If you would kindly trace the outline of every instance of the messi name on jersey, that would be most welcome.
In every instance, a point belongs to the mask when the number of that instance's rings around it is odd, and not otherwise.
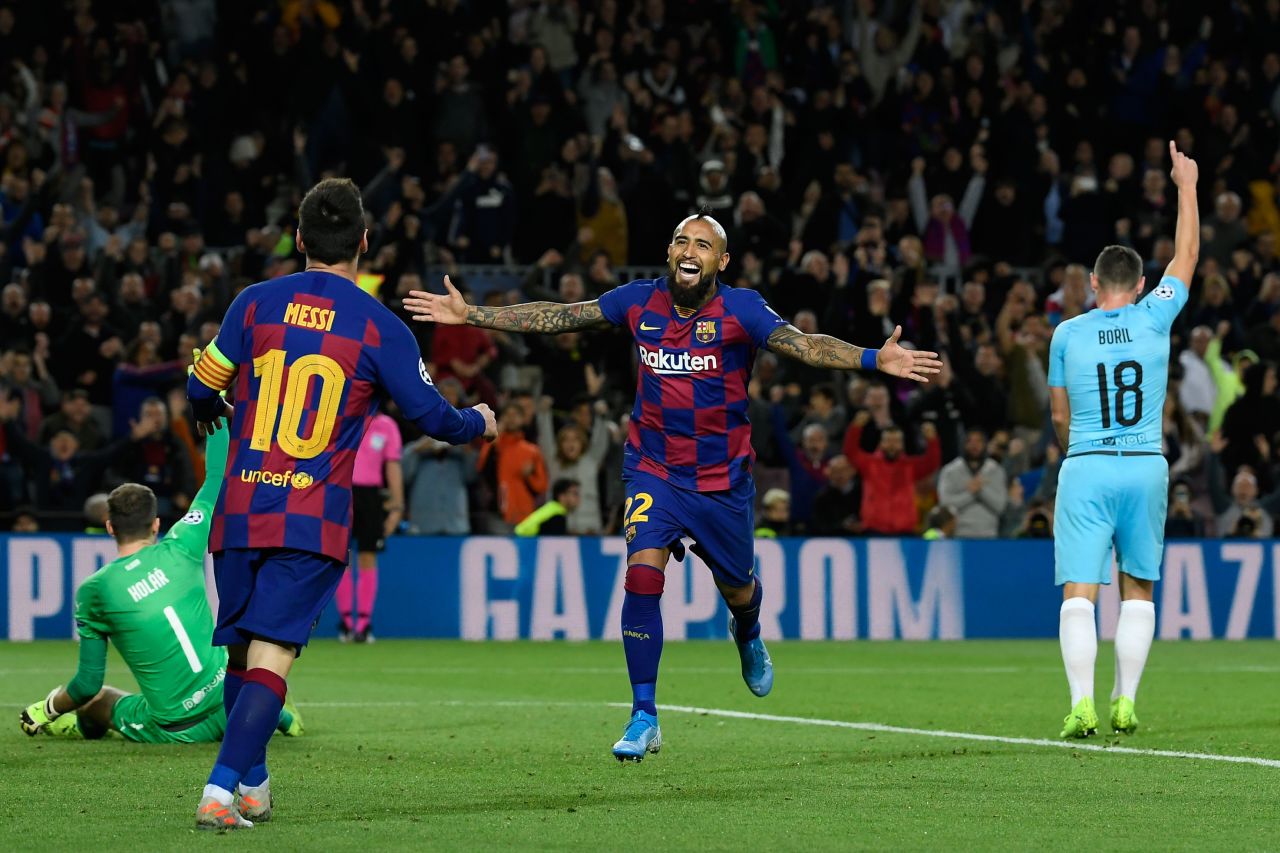
[[[290,301],[285,310],[283,322],[288,324],[319,331],[331,331],[336,313],[334,310]]]

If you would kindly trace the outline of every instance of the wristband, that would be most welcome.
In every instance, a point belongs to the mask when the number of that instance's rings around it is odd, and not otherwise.
[[[53,689],[47,696],[44,702],[44,711],[47,718],[51,722],[63,715],[53,707],[53,700],[63,688],[59,686]]]
[[[864,349],[861,356],[861,367],[866,370],[877,370],[877,357],[880,349]]]

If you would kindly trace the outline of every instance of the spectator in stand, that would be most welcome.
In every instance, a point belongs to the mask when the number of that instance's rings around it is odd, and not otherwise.
[[[792,530],[804,531],[811,519],[815,497],[827,484],[826,467],[830,454],[830,440],[824,426],[812,422],[803,428],[801,442],[798,447],[792,442],[785,423],[785,411],[782,405],[775,403],[772,410],[774,436],[778,444],[779,455],[788,467],[790,475],[790,497]],[[775,399],[781,399],[782,388],[774,386]]]
[[[1216,532],[1219,537],[1234,538],[1271,538],[1274,528],[1273,514],[1280,508],[1280,494],[1274,493],[1260,500],[1258,480],[1254,473],[1247,468],[1237,471],[1232,478],[1229,494],[1224,487],[1225,478],[1217,450],[1209,455],[1208,461],[1210,498],[1216,517]]]
[[[928,200],[925,185],[926,160],[921,157],[914,158],[911,165],[912,173],[908,183],[909,197],[916,227],[924,242],[925,255],[929,261],[940,266],[947,274],[958,274],[972,254],[970,231],[985,188],[986,158],[978,146],[969,154],[972,174],[958,208],[953,197],[942,192]]]
[[[1207,351],[1213,336],[1212,330],[1204,326],[1197,326],[1191,331],[1190,346],[1179,355],[1179,362],[1183,371],[1183,376],[1179,389],[1179,401],[1188,414],[1197,419],[1202,428],[1208,424],[1218,394],[1214,379],[1214,371],[1209,365]],[[1223,373],[1227,370],[1218,358],[1217,372]]]
[[[926,447],[923,455],[906,455],[902,430],[895,426],[881,430],[877,450],[873,453],[866,452],[860,447],[862,430],[872,421],[869,412],[858,412],[845,439],[846,452],[863,481],[863,498],[860,518],[868,535],[913,535],[916,531],[918,522],[915,503],[915,483],[938,470],[940,450],[935,428],[928,422],[921,427]]]
[[[185,513],[195,492],[194,474],[185,451],[172,432],[167,407],[164,401],[157,397],[150,397],[143,402],[136,420],[131,421],[130,441],[111,462],[111,466],[123,482],[139,483],[147,486],[156,494],[159,517],[175,519]]]
[[[37,440],[37,444],[48,445],[57,433],[67,431],[76,439],[78,447],[84,452],[93,452],[103,447],[106,441],[103,431],[92,415],[92,411],[87,392],[82,389],[75,389],[63,393],[59,411],[44,419]]]
[[[1234,192],[1228,191],[1217,194],[1214,204],[1215,213],[1202,224],[1202,234],[1201,257],[1213,259],[1224,265],[1236,249],[1248,242],[1250,235],[1241,217],[1242,205],[1240,196]]]
[[[497,174],[497,155],[484,150],[479,156],[474,182],[460,195],[456,203],[456,211],[450,234],[452,248],[462,260],[469,263],[509,263],[516,220],[516,203],[513,189],[501,175]]]
[[[1008,499],[1008,487],[1003,467],[987,455],[988,437],[981,429],[970,429],[966,434],[962,456],[956,458],[943,467],[939,475],[938,490],[939,502],[956,512],[956,525],[954,537],[970,539],[991,539],[998,535],[1000,521]]]
[[[452,378],[457,379],[467,396],[491,404],[496,400],[496,389],[485,373],[498,352],[488,331],[470,326],[449,326],[439,325],[434,328],[431,346],[431,361],[435,366],[435,377],[441,381]]]
[[[779,488],[772,488],[765,493],[761,501],[761,517],[753,534],[758,538],[775,538],[791,535],[791,496],[786,490]]]
[[[808,529],[809,535],[826,536],[853,536],[863,532],[863,527],[859,519],[860,508],[862,500],[861,483],[853,466],[844,455],[836,455],[827,462],[826,471],[827,485],[815,496],[812,517]]]
[[[573,481],[578,491],[572,506],[563,504],[567,512],[567,532],[576,535],[599,535],[604,532],[598,484],[603,463],[611,443],[607,402],[597,399],[591,408],[594,418],[589,435],[578,422],[570,422],[554,431],[551,396],[543,396],[540,401],[536,417],[539,447],[546,464],[548,477],[554,482]]]
[[[130,420],[137,417],[144,402],[185,380],[186,361],[179,359],[162,361],[159,354],[160,342],[155,339],[139,337],[129,344],[125,352],[125,358],[114,370],[112,394],[113,437],[120,437],[128,433]]]
[[[1249,367],[1258,363],[1260,359],[1256,353],[1250,350],[1235,351],[1231,359],[1231,369],[1227,369],[1222,359],[1224,344],[1231,331],[1231,323],[1223,320],[1216,328],[1214,336],[1206,348],[1205,361],[1213,377],[1217,391],[1217,396],[1209,420],[1208,433],[1213,434],[1219,430],[1227,410],[1245,391],[1243,377]]]
[[[793,443],[803,442],[803,434],[809,425],[819,425],[827,434],[829,441],[834,442],[842,438],[848,419],[844,406],[839,403],[835,386],[827,381],[815,385],[811,388],[805,413],[798,424],[790,431]]]
[[[554,481],[552,488],[552,497],[513,528],[515,535],[524,537],[537,536],[560,536],[569,535],[569,515],[580,506],[581,500],[580,484],[575,480],[568,478],[562,478]]]
[[[499,434],[495,441],[482,447],[478,459],[478,467],[484,477],[492,483],[497,497],[497,506],[501,520],[508,531],[533,512],[548,487],[548,479],[545,461],[537,445],[527,441],[524,435],[525,417],[519,405],[508,403],[502,407],[498,419]]]
[[[52,409],[59,401],[59,392],[45,364],[48,353],[38,350],[34,353],[18,350],[10,350],[0,357],[0,397],[7,396],[17,399],[20,409],[16,421],[24,436],[33,440],[37,437],[44,413]]]
[[[467,445],[453,446],[426,435],[406,445],[401,458],[408,497],[406,519],[411,533],[418,535],[465,535],[471,532],[470,499],[471,488],[477,480],[475,451]],[[438,382],[440,393],[455,407],[463,406],[467,399],[458,380],[451,379]]]
[[[1171,492],[1165,530],[1166,539],[1177,538],[1203,538],[1206,534],[1206,525],[1205,520],[1193,505],[1191,487],[1186,481],[1180,480],[1175,482]]]
[[[926,528],[921,538],[928,541],[957,538],[958,522],[956,513],[950,508],[944,505],[939,505],[931,509],[926,519],[925,526]]]
[[[93,452],[82,451],[74,435],[68,431],[57,432],[45,447],[26,439],[14,425],[20,407],[16,400],[0,401],[0,428],[4,429],[7,452],[23,465],[36,507],[42,511],[78,513],[87,497],[98,490],[105,470],[129,444],[127,438]],[[135,437],[142,439],[149,430],[149,424],[139,424]]]
[[[1270,490],[1273,485],[1265,465],[1270,451],[1260,449],[1260,442],[1267,443],[1280,429],[1280,399],[1276,398],[1277,382],[1277,370],[1274,364],[1263,362],[1247,367],[1243,379],[1245,393],[1226,410],[1221,429],[1221,436],[1228,444],[1222,452],[1222,463],[1227,470],[1234,471],[1246,464],[1257,474],[1262,490]]]

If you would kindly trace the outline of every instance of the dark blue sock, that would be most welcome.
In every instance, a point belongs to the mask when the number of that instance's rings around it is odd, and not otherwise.
[[[223,685],[223,700],[225,715],[229,719],[244,682],[245,670],[228,667],[226,670]]]
[[[758,637],[760,632],[759,617],[762,598],[762,586],[757,578],[750,601],[746,605],[736,606],[729,605],[729,610],[733,614],[735,622],[735,638],[738,643],[746,643]]]
[[[633,712],[641,710],[656,716],[656,683],[663,642],[663,630],[660,603],[665,578],[662,572],[651,566],[637,564],[628,568],[621,617],[623,646],[633,693]]]
[[[248,672],[227,722],[227,726],[217,760],[208,780],[209,784],[233,791],[238,783],[245,779],[252,767],[265,757],[265,748],[277,725],[285,694],[285,681],[277,675],[265,669],[253,669]]]
[[[268,771],[266,761],[266,750],[264,748],[248,771],[244,775],[241,780],[241,784],[247,787],[256,787],[262,785],[268,779]]]
[[[229,719],[244,682],[245,670],[227,667],[223,685],[223,700],[226,717]],[[246,786],[255,787],[265,782],[268,774],[264,751],[259,758],[241,780]]]

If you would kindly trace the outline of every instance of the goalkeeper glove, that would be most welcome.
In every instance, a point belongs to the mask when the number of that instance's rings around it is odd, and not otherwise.
[[[54,709],[53,704],[54,699],[62,689],[62,685],[53,689],[44,700],[32,704],[22,711],[20,718],[20,725],[23,731],[29,736],[36,736],[42,728],[55,720],[63,714]]]

